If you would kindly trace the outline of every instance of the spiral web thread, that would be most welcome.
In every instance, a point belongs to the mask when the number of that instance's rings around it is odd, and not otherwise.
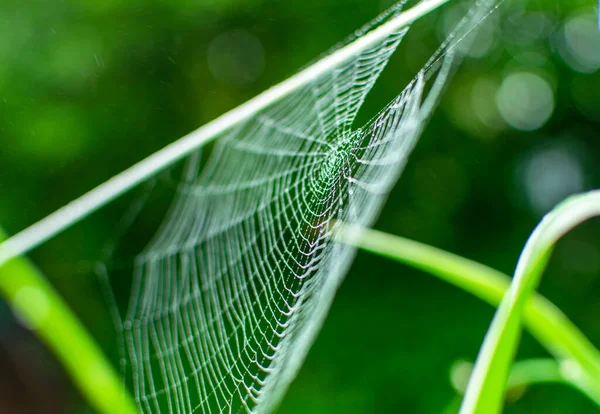
[[[136,401],[143,413],[270,412],[275,408],[300,367],[325,318],[337,288],[353,258],[355,249],[331,240],[340,221],[366,226],[371,225],[396,180],[432,111],[454,63],[457,43],[463,41],[491,10],[493,1],[479,1],[409,85],[372,120],[359,129],[353,125],[357,112],[408,28],[388,36],[385,40],[307,86],[300,89],[219,138],[206,166],[200,169],[198,156],[191,156],[171,210],[148,247],[136,258],[130,303],[122,325],[130,380]],[[400,10],[400,4],[373,24],[381,24]]]

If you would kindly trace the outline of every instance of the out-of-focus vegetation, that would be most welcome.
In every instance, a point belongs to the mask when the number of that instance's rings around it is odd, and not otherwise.
[[[387,1],[161,0],[58,2],[3,0],[0,7],[0,224],[13,234],[140,159],[285,78],[391,4]],[[592,0],[510,0],[489,18],[451,84],[377,224],[378,229],[423,241],[512,273],[519,251],[540,216],[568,194],[600,187],[600,40],[596,24],[596,7]],[[323,330],[282,405],[280,413],[390,413],[440,413],[455,396],[449,380],[449,368],[458,359],[474,359],[493,312],[491,307],[429,276],[361,252],[339,292]],[[37,250],[31,255],[116,362],[115,332],[93,271],[107,241],[120,237],[117,224],[130,200],[124,198]],[[86,412],[86,406],[53,360],[2,304],[0,315],[0,412]],[[577,229],[558,245],[540,290],[564,310],[596,344],[600,344],[600,223],[596,220]],[[415,26],[393,58],[365,107],[366,118],[398,93],[445,36],[468,1],[454,1]],[[556,385],[535,386],[507,407],[507,413],[589,413],[595,408],[575,391]],[[545,356],[544,351],[526,334],[519,357]]]

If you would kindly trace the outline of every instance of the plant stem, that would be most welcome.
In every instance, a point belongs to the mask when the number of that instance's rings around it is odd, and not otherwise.
[[[170,144],[88,192],[41,220],[15,235],[0,245],[0,265],[11,257],[24,254],[68,228],[129,190],[213,140],[236,125],[249,119],[260,111],[307,85],[381,41],[448,2],[450,0],[426,0],[392,18],[387,22],[330,54],[293,76],[185,136]]]
[[[569,371],[568,364],[562,363],[554,359],[548,358],[533,358],[517,361],[512,365],[506,387],[508,392],[515,391],[521,388],[536,384],[549,383],[558,383],[571,386],[590,398],[594,403],[600,406],[600,395],[597,393],[590,393],[585,389],[581,389],[581,384],[573,381]],[[457,392],[461,395],[465,393],[468,381],[473,369],[473,364],[465,361],[459,361],[453,365],[451,372],[452,383]]]
[[[511,279],[504,274],[484,265],[462,257],[425,244],[377,231],[346,224],[338,223],[339,227],[335,237],[338,241],[355,246],[364,250],[411,266],[429,273],[478,297],[495,307],[499,305],[505,293],[510,287]],[[585,372],[586,384],[581,386],[593,400],[600,401],[600,353],[584,334],[555,306],[540,294],[534,294],[526,303],[524,309],[524,323],[531,334],[554,356],[561,361],[572,361]]]
[[[518,399],[525,391],[528,386],[544,383],[556,383],[569,385],[581,391],[578,385],[571,382],[561,369],[561,365],[555,360],[551,358],[539,358],[516,361],[511,370],[507,385],[507,394],[513,393],[513,402],[515,397]],[[450,372],[451,382],[458,395],[447,405],[443,411],[444,414],[455,414],[459,412],[462,401],[462,396],[465,391],[473,369],[473,364],[466,361],[457,361],[452,367]],[[596,404],[600,405],[600,401],[594,400]]]
[[[552,249],[558,240],[576,226],[593,217],[600,215],[600,191],[592,191],[588,193],[571,197],[561,203],[545,216],[535,229],[527,241],[519,259],[513,280],[496,313],[481,347],[460,412],[488,414],[497,413],[502,409],[504,392],[510,366],[515,356],[521,335],[521,327],[525,306],[536,290],[549,259]],[[582,375],[577,375],[576,381],[587,383],[593,378],[594,383],[599,380],[597,366],[589,365],[588,361],[582,361],[577,369]],[[585,387],[593,386],[600,390],[596,383]],[[593,375],[585,375],[586,371]]]
[[[37,268],[24,257],[16,257],[0,266],[0,291],[22,323],[36,333],[54,353],[84,395],[98,412],[109,414],[133,414],[139,412],[136,405],[131,399],[118,375],[90,335],[59,295],[51,286]],[[0,241],[6,238],[0,228]]]
[[[515,362],[512,366],[506,388],[511,389],[528,386],[535,384],[546,383],[561,383],[573,386],[578,389],[578,386],[570,381],[568,375],[566,375],[559,362],[550,358],[538,358],[534,359],[528,359]],[[600,403],[596,398],[595,403],[600,405]]]
[[[534,230],[520,256],[512,283],[495,314],[478,356],[461,409],[461,413],[493,414],[502,411],[503,398],[509,371],[520,339],[525,306],[536,290],[549,259],[553,246],[566,233],[589,218],[600,215],[600,190],[568,198],[547,214]],[[574,372],[576,381],[581,383],[587,388],[596,388],[600,393],[598,366],[584,360],[576,361],[580,365]]]

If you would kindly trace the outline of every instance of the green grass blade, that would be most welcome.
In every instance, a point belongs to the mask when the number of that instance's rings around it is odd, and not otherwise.
[[[499,305],[505,293],[510,287],[511,279],[506,275],[482,264],[428,245],[374,230],[343,224],[336,236],[337,241],[353,245],[364,250],[408,265],[427,272],[470,293],[495,307]],[[600,402],[600,352],[572,322],[556,307],[544,297],[537,293],[525,303],[524,322],[529,331],[553,356],[569,365],[572,361],[578,367],[584,367],[585,371],[571,377],[592,400]],[[578,370],[568,370],[576,374]]]
[[[119,376],[93,339],[58,294],[50,285],[36,267],[23,257],[16,257],[0,266],[0,291],[17,316],[44,341],[63,365],[75,384],[98,412],[108,414],[133,414],[139,412],[136,405],[129,396]],[[0,241],[6,236],[0,229]]]
[[[513,401],[520,398],[526,391],[528,387],[537,384],[552,383],[569,385],[579,390],[577,384],[570,382],[568,376],[565,375],[559,363],[555,360],[551,358],[540,358],[517,361],[513,366],[510,373],[507,385],[507,395]],[[466,389],[468,381],[473,369],[473,364],[466,361],[458,361],[451,367],[450,378],[453,387],[458,394],[445,408],[442,412],[444,414],[458,414],[462,400],[462,396]],[[597,399],[595,402],[600,405]]]
[[[594,191],[582,195],[571,197],[559,205],[543,219],[534,231],[527,242],[519,260],[512,283],[501,303],[494,317],[478,356],[461,408],[461,413],[491,414],[501,412],[508,374],[519,342],[525,307],[528,301],[534,294],[554,245],[563,235],[584,221],[600,214],[600,191]],[[596,368],[586,365],[583,360],[580,366],[582,372]],[[577,381],[586,381],[591,378],[583,377]]]
[[[520,394],[519,391],[524,391],[524,388],[537,384],[552,383],[568,385],[579,391],[584,395],[588,397],[596,404],[600,407],[600,394],[596,393],[590,393],[581,383],[574,381],[571,372],[571,368],[568,363],[558,361],[551,358],[534,358],[517,361],[512,365],[506,386],[507,394],[514,393]],[[468,381],[473,369],[473,364],[465,361],[459,361],[453,365],[451,372],[451,381],[456,391],[461,395],[465,393]]]

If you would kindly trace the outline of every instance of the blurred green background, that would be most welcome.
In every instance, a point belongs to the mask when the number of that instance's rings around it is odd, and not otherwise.
[[[3,0],[0,4],[0,225],[13,234],[170,142],[282,80],[391,5],[391,1],[339,0],[78,0]],[[375,227],[385,231],[423,241],[511,273],[526,238],[542,215],[567,195],[600,186],[600,47],[595,0],[510,0],[489,18],[452,81]],[[361,252],[341,288],[322,331],[278,412],[283,413],[440,413],[456,396],[449,382],[449,367],[458,359],[474,360],[494,309],[433,277]],[[119,237],[116,225],[135,193],[118,201],[30,254],[112,358],[117,360],[115,333],[93,269],[107,242]],[[5,304],[0,304],[0,413],[82,413],[91,412],[60,367],[32,334],[21,327]],[[562,309],[600,346],[600,223],[595,220],[573,231],[557,247],[540,290]],[[454,0],[416,25],[398,50],[364,108],[365,119],[399,92],[445,36],[468,2]],[[507,413],[594,413],[595,407],[575,391],[554,385],[533,387],[506,408]],[[518,357],[544,356],[545,352],[526,333]],[[157,210],[151,224],[160,221]],[[136,241],[142,247],[147,235]]]

